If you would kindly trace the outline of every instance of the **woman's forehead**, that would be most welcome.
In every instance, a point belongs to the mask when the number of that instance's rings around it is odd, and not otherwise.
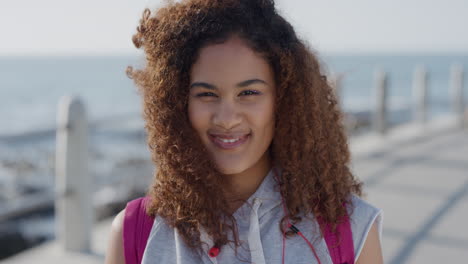
[[[208,81],[207,79],[215,80],[222,79],[225,81],[231,81],[238,82],[247,79],[252,79],[256,78],[265,80],[265,82],[270,82],[274,79],[271,67],[265,59],[259,54],[249,47],[246,41],[237,36],[232,36],[222,43],[213,44],[209,44],[200,49],[199,56],[192,66],[190,74],[191,76],[191,81]]]

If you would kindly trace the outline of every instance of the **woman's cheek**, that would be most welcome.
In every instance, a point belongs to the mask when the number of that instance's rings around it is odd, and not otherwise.
[[[189,102],[189,118],[192,126],[200,135],[200,136],[205,132],[202,132],[208,130],[208,129],[211,111],[211,109],[207,103],[199,101],[195,99],[191,102]]]

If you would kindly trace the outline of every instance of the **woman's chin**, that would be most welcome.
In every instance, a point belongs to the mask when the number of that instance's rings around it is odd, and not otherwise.
[[[217,167],[218,170],[221,174],[230,175],[238,174],[246,170],[247,169],[241,166],[236,166],[222,165],[218,164]]]

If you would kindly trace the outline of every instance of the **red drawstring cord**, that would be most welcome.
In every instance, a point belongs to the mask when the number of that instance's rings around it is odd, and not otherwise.
[[[287,217],[287,224],[289,229],[296,233],[304,239],[311,249],[313,253],[319,264],[321,264],[321,262],[313,246],[310,242],[295,226],[290,223],[289,218],[289,217]],[[286,247],[285,240],[285,233],[287,232],[283,232],[282,254],[282,264],[284,264],[285,252],[285,245]],[[288,216],[288,215],[286,207],[283,196],[281,195],[282,202],[284,214]],[[277,176],[275,168],[273,169],[277,183],[278,181],[278,176]]]
[[[304,236],[301,232],[296,233],[299,234],[307,243],[311,249],[313,253],[319,264],[321,264],[321,262],[313,246]]]

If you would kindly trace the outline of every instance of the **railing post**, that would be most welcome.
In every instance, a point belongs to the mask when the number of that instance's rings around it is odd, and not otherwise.
[[[415,104],[414,114],[414,118],[418,123],[425,124],[428,118],[428,93],[427,95],[428,87],[427,89],[428,81],[428,75],[426,69],[422,66],[417,66],[414,72],[413,79],[413,89]]]
[[[56,219],[57,227],[56,225],[57,238],[65,250],[84,252],[90,252],[91,232],[93,218],[92,214],[91,181],[88,171],[87,165],[88,153],[87,130],[87,122],[84,104],[77,98],[71,97],[62,97],[59,102],[57,120],[56,149],[56,182],[57,194],[55,203]]]
[[[388,128],[387,113],[388,79],[386,72],[380,70],[376,70],[374,74],[375,88],[375,94],[376,106],[375,110],[373,114],[373,126],[375,131],[381,134],[385,134]]]
[[[459,123],[460,127],[464,127],[465,119],[465,107],[463,87],[464,87],[464,74],[462,65],[458,64],[454,64],[451,68],[450,81],[450,90],[452,91],[453,99],[453,105],[455,113],[459,118]]]

